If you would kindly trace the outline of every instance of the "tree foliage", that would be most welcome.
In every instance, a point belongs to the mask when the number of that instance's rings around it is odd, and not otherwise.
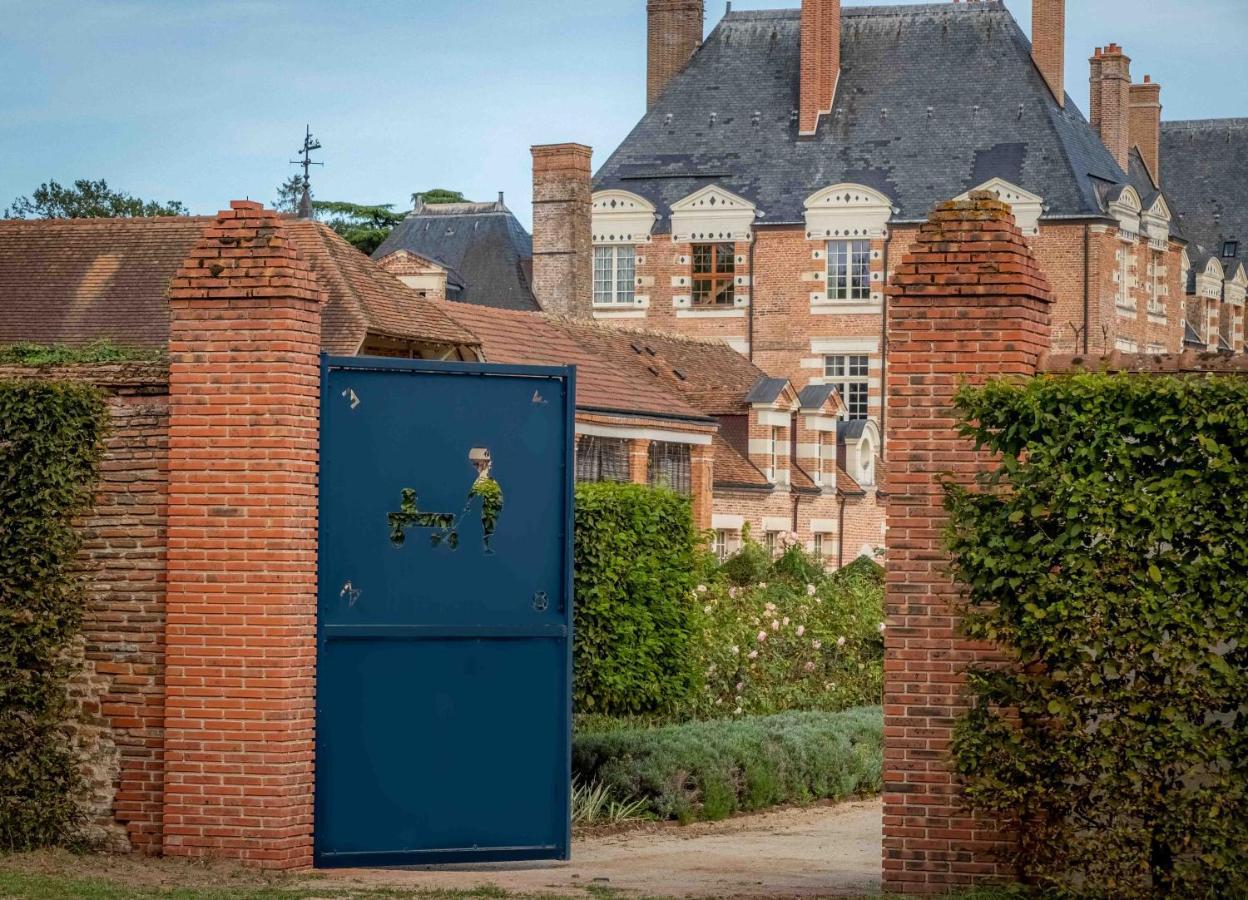
[[[71,648],[80,628],[83,584],[74,560],[81,541],[72,521],[90,504],[107,419],[104,402],[96,390],[84,384],[21,380],[0,382],[0,849],[15,850],[74,841],[82,816],[83,783],[79,763],[65,728],[70,715],[68,682],[75,669]]]
[[[1003,648],[1006,663],[973,669],[969,684],[975,703],[956,731],[955,758],[971,804],[1013,823],[1020,836],[1015,859],[1028,879],[1053,895],[1188,897],[1240,897],[1248,880],[1248,494],[1248,378],[1082,375],[1033,379],[1024,385],[998,382],[959,394],[963,433],[1001,457],[998,468],[974,491],[947,485],[954,572],[966,589],[965,634]]]
[[[313,208],[318,218],[362,252],[370,255],[383,243],[395,226],[403,220],[406,214],[394,211],[392,204],[376,205],[365,205],[340,201],[313,201]]]
[[[414,193],[412,197],[413,206],[417,206],[421,202],[427,205],[436,205],[452,203],[468,202],[464,194],[458,191],[442,188],[434,188],[426,191]]]
[[[301,175],[295,174],[286,179],[277,189],[277,196],[272,207],[278,212],[292,214],[298,212],[303,190],[303,179]]]
[[[72,187],[66,187],[53,180],[41,185],[29,196],[19,196],[4,212],[2,217],[28,219],[178,216],[188,215],[188,211],[182,203],[176,201],[160,202],[143,200],[110,188],[105,180],[94,181],[79,179],[74,182]]]

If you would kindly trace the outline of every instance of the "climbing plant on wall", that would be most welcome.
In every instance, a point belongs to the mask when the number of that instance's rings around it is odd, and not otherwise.
[[[1041,377],[1025,383],[994,382],[958,396],[963,433],[999,456],[999,466],[975,491],[947,486],[954,573],[966,588],[965,634],[1000,646],[1006,663],[976,668],[969,678],[975,706],[959,725],[953,752],[971,804],[1013,824],[1019,837],[1015,862],[1047,895],[1207,897],[1239,896],[1248,880],[1248,425],[1248,378],[1082,375]]]
[[[70,648],[80,629],[84,585],[74,560],[81,541],[72,521],[90,505],[107,417],[104,399],[94,388],[82,384],[27,380],[4,380],[0,382],[0,849],[21,849],[73,841],[81,818],[82,779],[66,727],[70,714],[67,684],[75,669]]]

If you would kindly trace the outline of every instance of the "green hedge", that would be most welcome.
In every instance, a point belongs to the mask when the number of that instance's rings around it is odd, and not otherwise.
[[[65,727],[69,714],[67,683],[74,670],[70,648],[78,632],[82,609],[82,581],[73,564],[80,542],[72,520],[89,505],[107,420],[102,395],[87,385],[31,381],[0,381],[0,848],[21,849],[73,840],[80,819],[81,775]]]
[[[601,783],[616,797],[647,800],[648,811],[660,817],[683,820],[719,819],[736,812],[879,792],[882,778],[883,730],[881,710],[877,707],[836,712],[792,712],[774,716],[671,725],[648,729],[617,729],[596,733],[578,733],[573,740],[573,773],[583,783]]]
[[[1002,458],[998,469],[977,492],[948,487],[955,572],[968,589],[965,632],[1003,647],[1010,664],[974,671],[970,684],[977,703],[958,729],[954,752],[973,804],[1015,823],[1021,836],[1015,860],[1031,883],[1060,895],[1240,897],[1248,880],[1248,453],[1248,378],[1084,375],[1036,378],[1025,384],[998,382],[958,396],[964,433]]]
[[[574,703],[578,712],[620,714],[667,711],[687,696],[695,680],[690,650],[693,633],[693,564],[695,540],[689,500],[669,491],[634,484],[580,484],[576,491],[575,536],[575,570]]]
[[[107,341],[100,341],[81,346],[47,345],[24,342],[0,346],[0,364],[32,366],[48,366],[89,363],[109,363],[154,361],[162,358],[163,351],[119,346]]]

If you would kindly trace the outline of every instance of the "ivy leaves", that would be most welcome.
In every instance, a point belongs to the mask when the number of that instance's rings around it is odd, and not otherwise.
[[[1248,378],[1084,375],[1039,377],[1025,384],[997,381],[959,395],[962,435],[999,457],[999,465],[974,491],[946,484],[954,572],[966,589],[964,630],[969,637],[993,641],[1007,653],[1007,665],[973,671],[969,683],[976,705],[959,726],[954,755],[972,804],[1020,824],[1017,862],[1033,881],[1056,893],[1125,896],[1221,896],[1248,881],[1248,738],[1243,705],[1248,689]]]
[[[22,849],[73,841],[81,815],[81,775],[64,727],[70,711],[67,685],[74,669],[69,649],[78,632],[82,613],[82,580],[73,563],[81,541],[72,521],[90,505],[107,417],[102,396],[87,384],[0,380],[0,849]]]

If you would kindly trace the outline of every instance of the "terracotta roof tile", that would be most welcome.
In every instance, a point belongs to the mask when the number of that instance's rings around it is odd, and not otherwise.
[[[169,321],[167,296],[170,280],[213,217],[165,217],[159,218],[0,221],[0,343],[24,341],[78,345],[106,339],[126,346],[161,347],[168,343]],[[327,295],[323,321],[323,345],[331,353],[355,354],[370,331],[395,338],[441,344],[476,345],[474,336],[429,305],[320,222],[287,219],[283,223],[301,254],[306,254]]]
[[[772,487],[765,475],[730,444],[721,434],[717,433],[713,439],[714,459],[713,479],[717,486],[741,486],[768,489]]]
[[[538,313],[502,309],[450,302],[437,302],[436,306],[477,336],[486,361],[513,364],[552,365],[577,365],[577,407],[633,414],[708,420],[702,412],[664,384],[632,353],[620,353],[610,342],[597,340],[580,325]]]

